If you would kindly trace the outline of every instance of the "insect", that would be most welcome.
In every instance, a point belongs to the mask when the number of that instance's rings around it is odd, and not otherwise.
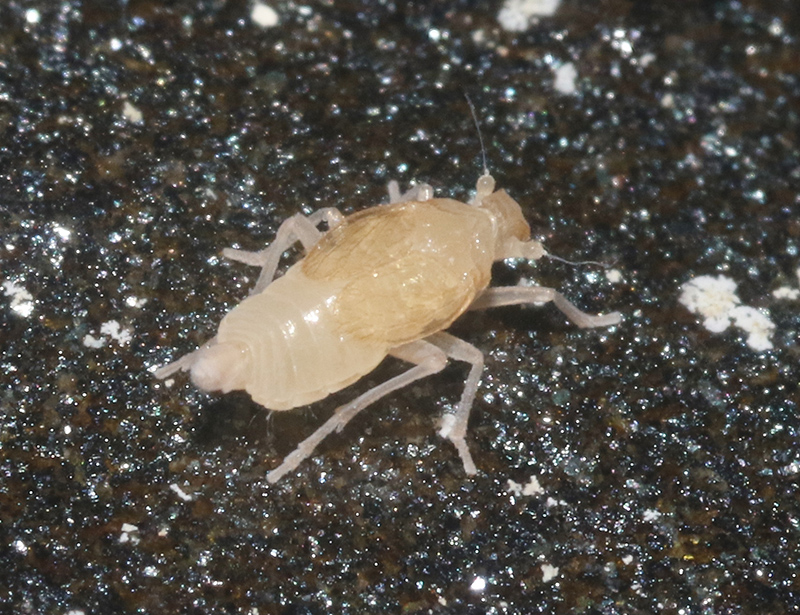
[[[155,371],[161,380],[181,370],[189,371],[194,385],[206,391],[246,390],[257,403],[271,410],[287,410],[309,404],[347,386],[373,370],[388,355],[412,364],[409,370],[378,385],[342,406],[266,476],[273,484],[307,458],[330,432],[340,431],[357,413],[390,393],[443,369],[451,358],[471,365],[456,411],[444,416],[439,434],[453,443],[469,476],[478,471],[466,442],[468,418],[483,370],[484,356],[476,347],[444,331],[464,311],[510,305],[552,302],[579,327],[605,327],[621,321],[620,312],[597,315],[585,314],[554,289],[543,287],[489,287],[493,261],[515,258],[537,260],[547,254],[542,244],[530,238],[530,229],[517,202],[503,190],[495,190],[495,181],[484,165],[484,174],[477,180],[475,197],[467,203],[434,197],[432,187],[423,183],[402,194],[396,181],[389,184],[389,201],[345,217],[336,208],[324,208],[308,216],[297,214],[280,225],[274,243],[258,253],[225,248],[224,257],[262,269],[251,294],[224,317],[215,336],[197,350]],[[274,277],[282,254],[298,240],[307,254],[279,277]],[[325,221],[330,229],[323,233],[318,227]]]

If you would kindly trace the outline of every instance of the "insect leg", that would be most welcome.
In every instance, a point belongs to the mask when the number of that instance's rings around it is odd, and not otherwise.
[[[430,185],[425,183],[414,185],[407,191],[403,193],[400,192],[398,181],[391,180],[388,185],[389,204],[411,201],[426,201],[433,198],[433,189]]]
[[[443,417],[442,424],[439,435],[450,440],[456,448],[462,460],[467,475],[473,475],[477,473],[477,468],[473,460],[465,439],[470,412],[477,390],[484,364],[484,357],[482,352],[472,345],[446,332],[438,332],[425,339],[443,350],[450,358],[472,364],[461,397],[454,414],[448,414]]]
[[[391,180],[388,184],[388,190],[389,204],[401,202],[402,197],[400,191],[399,187],[399,183],[395,180]]]
[[[195,362],[201,349],[198,350],[191,352],[176,360],[155,370],[153,373],[155,377],[162,380],[182,370],[187,372]]]
[[[523,258],[529,260],[537,260],[544,256],[550,256],[546,251],[541,243],[535,240],[522,241],[516,238],[512,237],[506,243],[503,250],[496,258],[498,260],[503,260],[511,258]]]
[[[323,208],[306,217],[298,213],[282,223],[272,244],[263,250],[254,252],[225,248],[222,255],[226,258],[261,268],[262,270],[256,283],[250,294],[257,294],[269,285],[275,275],[282,254],[296,242],[300,241],[306,251],[310,250],[319,240],[323,234],[317,227],[323,221],[328,223],[329,228],[336,226],[345,218],[336,208]]]
[[[499,287],[486,289],[473,303],[469,309],[473,310],[512,305],[533,303],[538,304],[552,302],[574,323],[580,327],[587,328],[610,326],[618,324],[622,317],[620,312],[612,312],[607,314],[595,315],[588,314],[580,310],[560,293],[554,289],[545,287]]]
[[[328,435],[334,431],[341,431],[344,427],[358,412],[392,392],[404,387],[417,380],[441,371],[447,365],[447,358],[444,352],[434,345],[423,340],[407,343],[392,350],[390,354],[405,361],[416,364],[411,369],[374,387],[349,403],[339,407],[331,417],[310,436],[301,442],[295,450],[287,456],[279,466],[268,473],[266,477],[268,482],[275,483],[287,473],[292,471],[304,460],[312,454],[318,444]]]
[[[328,225],[329,229],[332,229],[343,221],[345,217],[337,208],[331,207],[325,207],[309,215],[307,218],[315,227],[323,221],[325,221]]]

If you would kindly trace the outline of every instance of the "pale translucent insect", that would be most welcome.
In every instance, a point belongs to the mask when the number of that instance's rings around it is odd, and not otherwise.
[[[580,327],[603,327],[619,323],[619,312],[596,316],[582,312],[554,289],[542,287],[489,287],[492,262],[512,258],[538,259],[547,254],[540,243],[530,239],[530,230],[519,206],[504,190],[494,191],[495,180],[486,171],[477,182],[475,198],[468,203],[433,196],[433,189],[424,183],[401,195],[396,181],[389,184],[389,202],[346,217],[333,208],[325,208],[309,216],[295,215],[280,226],[275,241],[260,253],[226,249],[225,257],[262,268],[252,294],[222,319],[216,336],[201,348],[154,372],[161,379],[187,369],[195,385],[206,391],[246,390],[256,402],[272,410],[286,410],[318,401],[360,379],[389,355],[414,365],[409,370],[378,385],[343,406],[266,476],[273,484],[311,455],[318,443],[333,431],[339,431],[360,411],[395,390],[442,370],[450,358],[471,364],[460,401],[452,414],[445,415],[439,434],[454,443],[468,476],[478,472],[465,440],[468,420],[483,368],[483,355],[476,347],[443,331],[466,310],[508,305],[552,302]],[[308,254],[274,280],[280,256],[298,240]],[[330,230],[323,234],[317,227],[326,221]]]

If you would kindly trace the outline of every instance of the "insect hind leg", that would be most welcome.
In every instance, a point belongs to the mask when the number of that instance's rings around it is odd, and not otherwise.
[[[299,241],[307,253],[319,240],[323,234],[317,227],[322,221],[327,222],[329,229],[334,227],[341,223],[344,217],[336,208],[323,208],[307,216],[298,213],[282,223],[272,244],[263,250],[254,252],[228,248],[223,249],[223,254],[225,258],[261,268],[261,272],[255,285],[250,294],[257,294],[269,285],[274,278],[281,257],[286,250]]]
[[[477,392],[479,382],[483,371],[484,361],[483,353],[472,345],[446,332],[438,332],[425,339],[440,348],[449,358],[469,363],[471,367],[459,402],[454,413],[443,416],[439,435],[450,440],[458,452],[467,475],[473,475],[478,472],[466,442],[466,437],[468,422],[472,405]]]
[[[310,436],[303,440],[294,451],[287,456],[279,466],[268,473],[266,477],[268,482],[274,483],[293,470],[304,460],[311,455],[319,443],[328,435],[334,431],[341,431],[350,420],[362,410],[392,392],[405,387],[415,381],[441,371],[447,364],[447,355],[434,344],[421,340],[406,344],[392,350],[391,354],[401,359],[416,364],[411,369],[374,387],[349,403],[339,407],[331,417]]]

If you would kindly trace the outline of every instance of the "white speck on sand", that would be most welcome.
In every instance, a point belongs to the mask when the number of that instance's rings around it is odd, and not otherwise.
[[[532,496],[544,493],[544,490],[541,486],[536,476],[531,476],[527,484],[523,486],[522,484],[510,479],[507,482],[507,490],[517,496],[523,495],[526,496]]]
[[[716,277],[712,276],[700,276],[691,280],[683,285],[679,301],[692,312],[700,315],[705,319],[703,324],[710,331],[717,333],[724,331],[731,323],[731,310],[741,303],[736,293],[737,283],[729,278],[721,275]]]
[[[476,577],[471,584],[469,588],[473,591],[478,592],[484,591],[486,587],[486,580],[481,577]]]
[[[723,332],[732,324],[741,329],[748,335],[746,344],[755,351],[765,351],[773,347],[770,337],[776,327],[765,312],[752,307],[741,305],[741,301],[736,293],[737,285],[735,281],[725,276],[700,276],[689,281],[682,285],[679,300],[687,309],[703,318],[703,326],[710,331],[716,333]]]
[[[773,345],[770,338],[775,328],[775,324],[771,321],[767,315],[755,308],[748,306],[738,306],[732,310],[731,315],[734,321],[735,325],[744,331],[748,334],[747,343],[753,350],[760,351],[764,351],[772,349]]]
[[[100,330],[101,336],[96,337],[92,334],[85,335],[82,341],[83,345],[87,347],[96,349],[104,346],[109,342],[107,336],[114,340],[121,346],[127,345],[132,340],[132,331],[127,328],[122,328],[118,322],[113,320],[102,324]]]
[[[546,583],[557,577],[560,569],[549,564],[542,564],[541,568],[543,576],[542,581]]]
[[[174,483],[169,485],[169,487],[181,500],[186,501],[193,501],[193,496],[183,491],[179,485]]]
[[[130,329],[124,328],[116,321],[109,321],[102,324],[100,329],[101,333],[107,335],[116,341],[120,345],[126,345],[132,340],[132,333]]]
[[[660,511],[653,509],[649,509],[644,511],[643,520],[648,522],[650,521],[654,521],[662,516],[662,514]]]
[[[622,273],[617,269],[608,269],[605,273],[606,278],[610,283],[615,284],[620,283],[623,279]]]
[[[138,532],[139,528],[135,525],[127,523],[123,523],[121,527],[121,532],[120,536],[118,540],[122,545],[129,542],[135,545],[139,543],[139,539]]]
[[[102,347],[106,345],[107,339],[104,337],[95,338],[92,334],[87,334],[83,339],[83,345],[89,348],[97,349]]]
[[[58,236],[62,241],[68,241],[72,234],[71,230],[58,224],[53,224],[53,230]]]
[[[125,304],[129,307],[139,308],[144,306],[147,302],[147,298],[139,298],[134,296],[130,296],[125,298]]]
[[[521,32],[527,29],[533,20],[538,17],[549,16],[553,15],[561,4],[561,0],[506,0],[498,14],[497,19],[503,29],[507,31],[517,32]]]
[[[130,122],[136,124],[141,124],[143,121],[143,115],[141,111],[131,103],[129,101],[125,101],[123,105],[123,114],[126,119]]]
[[[795,300],[800,299],[800,289],[787,286],[783,286],[773,290],[772,295],[777,299]],[[798,283],[800,284],[800,267],[796,271],[796,275],[798,279]]]
[[[772,292],[773,297],[780,299],[795,300],[800,298],[800,289],[792,288],[787,286],[783,286],[776,289]]]
[[[23,287],[15,282],[10,280],[5,280],[2,284],[5,293],[10,299],[10,306],[12,311],[23,317],[28,317],[33,313],[34,307],[33,296]]]
[[[250,16],[253,22],[260,27],[267,28],[276,26],[279,22],[279,14],[270,6],[261,2],[257,2],[253,4]]]
[[[576,69],[573,63],[569,62],[559,66],[554,69],[555,80],[554,81],[554,86],[555,90],[563,94],[573,94],[576,90],[576,81],[578,74]]]
[[[800,463],[795,461],[794,461],[789,464],[781,468],[781,473],[785,475],[795,475],[800,473]]]
[[[523,489],[522,494],[528,496],[538,495],[544,493],[544,490],[541,486],[536,476],[531,476],[528,482]]]
[[[646,67],[652,63],[656,58],[655,54],[649,52],[644,54],[640,57],[639,62],[642,67]]]
[[[445,413],[441,418],[440,428],[438,434],[443,438],[448,439],[452,431],[452,430],[456,423],[456,418],[455,414],[451,413]]]

